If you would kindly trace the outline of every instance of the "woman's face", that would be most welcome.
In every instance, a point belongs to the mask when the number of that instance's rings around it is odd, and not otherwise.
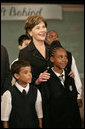
[[[47,29],[44,23],[45,22],[42,22],[38,24],[39,25],[34,26],[32,30],[29,32],[30,34],[33,38],[33,40],[40,41],[44,41],[46,37]]]

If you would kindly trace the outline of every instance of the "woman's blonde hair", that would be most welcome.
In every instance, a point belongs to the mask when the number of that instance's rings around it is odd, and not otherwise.
[[[38,15],[31,15],[33,16],[29,16],[26,21],[25,23],[25,27],[24,27],[26,31],[27,34],[27,32],[32,30],[34,26],[38,25],[40,22],[44,22],[44,23],[47,28],[47,23],[44,18]]]

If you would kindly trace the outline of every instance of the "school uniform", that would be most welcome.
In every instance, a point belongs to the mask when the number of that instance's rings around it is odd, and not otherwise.
[[[1,107],[1,117],[2,121],[8,121],[9,125],[9,128],[39,128],[39,122],[38,118],[42,118],[43,117],[42,110],[42,101],[41,96],[39,90],[37,90],[37,88],[33,86],[28,84],[26,88],[21,87],[17,82],[16,85],[16,86],[11,87],[8,92],[7,90],[3,95]],[[22,94],[22,90],[24,89],[26,90],[26,94],[24,95]]]
[[[41,93],[42,93],[44,97],[43,101],[45,101],[44,104],[45,106],[46,104],[47,111],[44,110],[43,115],[46,113],[46,119],[45,124],[46,128],[76,128],[81,127],[81,121],[79,109],[77,102],[77,96],[78,92],[77,92],[73,78],[69,77],[67,73],[63,71],[65,81],[64,82],[64,83],[60,80],[59,75],[52,71],[54,70],[51,69],[47,71],[51,74],[51,75],[50,79],[46,82],[44,83],[42,83],[41,89]],[[47,90],[46,92],[43,91]],[[45,90],[44,89],[45,87]]]
[[[69,74],[70,71],[72,71],[74,75],[75,84],[77,89],[78,93],[77,99],[82,99],[82,84],[79,74],[76,64],[75,59],[72,54],[71,52],[67,51],[67,55],[68,61],[67,66],[65,68],[68,74]],[[52,42],[55,42],[57,46],[63,46],[59,43],[61,42],[56,42],[56,40]]]

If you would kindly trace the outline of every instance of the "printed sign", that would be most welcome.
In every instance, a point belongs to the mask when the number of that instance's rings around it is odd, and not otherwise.
[[[59,5],[41,4],[25,4],[21,5],[23,4],[19,5],[21,4],[17,5],[18,4],[14,5],[13,4],[7,5],[3,5],[2,3],[1,8],[1,20],[26,20],[27,17],[31,15],[39,15],[45,18],[46,19],[57,19],[62,20],[62,7]]]

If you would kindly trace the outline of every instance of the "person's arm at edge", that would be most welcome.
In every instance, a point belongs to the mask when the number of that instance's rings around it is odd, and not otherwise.
[[[39,118],[39,127],[42,128],[42,118]]]
[[[8,121],[4,121],[3,124],[3,128],[9,128],[8,123]]]
[[[39,127],[42,128],[42,120],[43,116],[42,103],[42,99],[41,94],[39,90],[37,90],[37,97],[35,105],[36,111],[38,116],[39,122]]]
[[[82,103],[83,105],[82,100],[82,95],[81,97],[82,93],[82,85],[81,81],[78,70],[76,64],[74,57],[72,55],[72,62],[71,69],[74,74],[74,78],[76,87],[79,94],[78,95],[77,100],[79,107],[82,107]]]
[[[12,108],[11,103],[11,95],[9,91],[7,90],[1,97],[1,120],[3,124],[3,128],[9,128],[8,122],[10,113]]]

